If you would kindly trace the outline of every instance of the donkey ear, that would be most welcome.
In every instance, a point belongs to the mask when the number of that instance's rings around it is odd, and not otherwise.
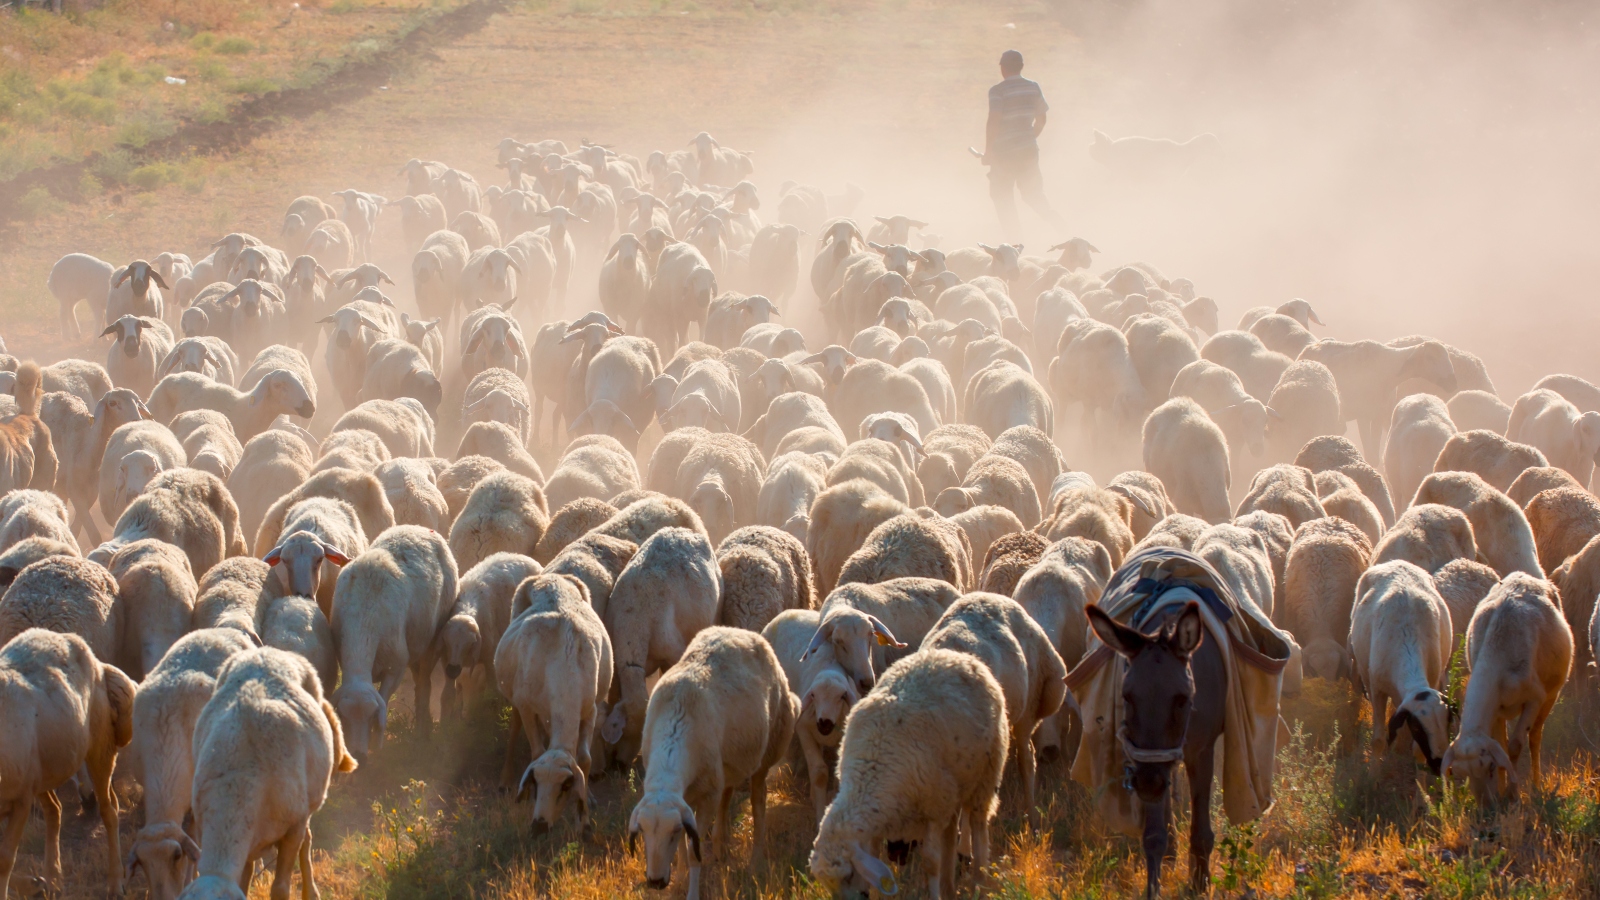
[[[1113,651],[1126,658],[1132,658],[1148,644],[1148,638],[1134,629],[1122,625],[1113,619],[1095,604],[1085,607],[1089,622],[1095,633]]]
[[[1171,647],[1179,655],[1187,659],[1200,645],[1204,635],[1204,628],[1198,603],[1191,599],[1175,621]]]

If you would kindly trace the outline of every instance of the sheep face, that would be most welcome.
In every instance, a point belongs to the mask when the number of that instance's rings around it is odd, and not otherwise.
[[[323,318],[320,323],[333,325],[330,341],[340,348],[347,349],[353,345],[364,346],[362,332],[364,328],[370,330],[375,336],[368,340],[374,340],[387,334],[386,329],[363,314],[357,308],[346,306]]]
[[[552,748],[531,763],[523,774],[518,796],[528,789],[530,780],[534,799],[532,818],[532,830],[536,836],[547,832],[561,817],[569,801],[577,799],[579,822],[588,823],[588,783],[582,767],[572,754],[559,748]]]
[[[670,885],[672,864],[684,839],[688,839],[695,866],[701,862],[700,837],[694,813],[681,797],[658,791],[645,794],[630,816],[629,833],[630,849],[634,846],[637,838],[643,834],[645,845],[647,884],[654,889],[665,889]]]
[[[1441,770],[1446,777],[1466,778],[1479,798],[1488,798],[1490,784],[1498,784],[1498,777],[1501,772],[1505,773],[1508,789],[1514,794],[1518,787],[1518,780],[1514,764],[1500,743],[1486,734],[1464,734],[1458,736],[1446,751],[1441,761]]]
[[[102,336],[113,336],[115,342],[119,344],[125,356],[132,358],[139,355],[142,329],[150,326],[138,317],[131,315],[123,315],[102,332]]]
[[[445,676],[452,681],[459,677],[462,671],[478,664],[481,635],[476,621],[471,615],[459,614],[449,619],[441,630],[440,639],[444,649]]]
[[[120,459],[115,494],[117,502],[125,504],[143,492],[153,479],[164,470],[163,462],[154,454],[145,450],[137,450]]]
[[[1388,743],[1393,747],[1402,726],[1409,728],[1409,735],[1426,762],[1437,776],[1442,771],[1442,760],[1437,749],[1448,744],[1449,709],[1444,698],[1438,691],[1430,689],[1421,691],[1401,702],[1387,725]]]
[[[859,841],[838,842],[834,841],[824,842],[820,836],[809,860],[810,871],[819,880],[834,886],[835,896],[844,900],[867,900],[874,888],[885,897],[898,893],[898,886],[889,866],[869,853]]]
[[[915,330],[916,322],[910,302],[904,297],[898,295],[883,302],[879,310],[877,322],[893,331],[902,338],[910,336]]]
[[[325,561],[337,566],[346,565],[350,559],[336,549],[325,544],[310,532],[298,531],[284,538],[262,561],[271,565],[280,582],[291,596],[315,597],[323,579],[322,565]],[[328,572],[329,580],[336,576],[338,572]]]
[[[131,879],[135,871],[142,868],[149,879],[151,900],[174,900],[184,890],[189,862],[199,862],[199,846],[178,824],[169,822],[145,827],[135,836],[126,861],[127,878]]]
[[[291,412],[299,417],[310,419],[315,415],[315,405],[298,376],[286,370],[274,370],[266,375],[252,392],[250,402],[252,406],[267,404],[283,412]]]
[[[123,282],[132,281],[131,291],[134,298],[141,301],[147,297],[150,282],[154,281],[162,289],[170,290],[169,286],[160,273],[153,268],[149,262],[141,259],[130,263],[119,278],[114,282],[113,287],[119,287]]]
[[[844,721],[853,705],[858,702],[861,696],[842,669],[832,668],[818,674],[803,699],[801,715],[809,711],[813,714],[817,733],[825,738],[832,738],[836,742],[842,735]]]
[[[1331,681],[1346,674],[1349,670],[1349,655],[1339,643],[1329,638],[1319,638],[1308,643],[1303,650],[1303,662],[1306,676],[1319,677]]]
[[[220,876],[206,875],[198,878],[183,891],[184,900],[246,900],[246,896],[235,881]]]
[[[220,373],[220,363],[205,344],[191,338],[185,338],[174,349],[169,358],[169,364],[158,374],[162,377],[168,374],[183,372],[194,372],[215,379]]]
[[[1448,397],[1457,393],[1458,383],[1446,346],[1436,341],[1427,341],[1413,347],[1399,374],[1399,381],[1414,378],[1430,382],[1439,387],[1443,396]]]
[[[903,649],[906,645],[898,641],[885,625],[875,617],[854,609],[842,608],[830,612],[818,629],[802,659],[825,643],[831,645],[835,658],[863,695],[875,685],[874,646],[890,646]]]
[[[843,378],[846,370],[858,362],[858,357],[840,345],[830,345],[829,347],[802,360],[801,365],[820,365],[826,382],[831,386],[838,386]]]
[[[268,278],[271,270],[267,255],[258,248],[250,247],[243,250],[236,259],[229,274],[229,280],[237,283],[249,279],[262,280]]]
[[[386,730],[387,703],[371,683],[342,684],[333,697],[333,703],[340,719],[347,748],[359,763],[365,763],[370,750],[382,746]]]

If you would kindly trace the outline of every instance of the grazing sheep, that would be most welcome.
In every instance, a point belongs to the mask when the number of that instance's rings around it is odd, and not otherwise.
[[[1467,559],[1454,559],[1432,574],[1435,585],[1450,612],[1454,638],[1464,639],[1470,622],[1477,607],[1499,582],[1499,578],[1493,569],[1481,563]],[[1559,571],[1550,578],[1559,589],[1563,588]]]
[[[512,589],[523,611],[505,630],[505,636],[496,642],[492,665],[497,685],[512,707],[512,745],[518,728],[522,728],[535,757],[521,776],[518,795],[532,790],[534,833],[544,833],[559,820],[568,800],[575,798],[581,831],[589,831],[591,747],[598,709],[609,693],[614,671],[611,642],[601,621],[592,608],[583,582],[570,576],[531,576]]]
[[[1326,515],[1317,494],[1314,477],[1310,470],[1300,466],[1280,464],[1261,470],[1252,481],[1249,491],[1236,508],[1236,517],[1255,510],[1264,510],[1286,516],[1292,527],[1297,528],[1306,522]]]
[[[972,465],[960,487],[944,489],[934,500],[933,508],[942,515],[947,517],[974,507],[984,505],[998,505],[1013,510],[1025,528],[1032,528],[1040,523],[1042,517],[1037,492],[1027,471],[1022,465],[1007,457],[997,455],[992,451]]]
[[[1446,564],[1455,559],[1476,560],[1478,550],[1471,522],[1464,513],[1454,507],[1435,504],[1417,504],[1406,510],[1373,550],[1372,565],[1396,559],[1409,561],[1431,573],[1437,572]]]
[[[1402,398],[1394,407],[1383,457],[1387,480],[1403,507],[1412,503],[1417,487],[1434,468],[1434,464],[1444,446],[1457,432],[1444,401],[1431,393],[1419,393]]]
[[[419,525],[438,531],[448,531],[451,524],[448,504],[437,485],[437,475],[433,466],[423,459],[401,458],[384,462],[374,469],[373,474],[380,482],[394,512],[397,524]]]
[[[128,875],[143,869],[149,882],[152,900],[175,900],[188,880],[189,868],[200,851],[182,825],[190,810],[194,769],[192,741],[196,719],[215,689],[217,675],[228,659],[255,646],[247,636],[233,629],[215,628],[192,632],[179,639],[139,686],[132,702],[131,757],[140,761],[145,810],[145,824],[134,834],[128,857]]]
[[[948,651],[926,651],[901,661],[885,673],[881,687],[854,704],[839,752],[839,793],[823,817],[808,863],[812,875],[830,887],[863,895],[872,887],[887,895],[899,892],[893,872],[873,851],[885,840],[919,841],[930,870],[930,895],[954,898],[958,823],[964,820],[971,836],[974,871],[981,872],[988,862],[988,825],[998,805],[998,791],[1009,745],[1004,692],[984,664],[966,654]]]
[[[605,618],[611,594],[621,573],[637,552],[638,544],[624,539],[598,534],[589,534],[574,541],[555,556],[544,570],[544,574],[567,574],[577,578],[587,586],[590,602],[599,617]],[[516,618],[520,611],[513,605],[512,618]]]
[[[1531,781],[1535,790],[1542,789],[1540,755],[1544,725],[1569,675],[1574,653],[1573,633],[1562,617],[1557,596],[1549,583],[1518,571],[1500,582],[1474,613],[1467,632],[1466,662],[1470,677],[1462,703],[1460,731],[1443,756],[1442,770],[1451,777],[1466,777],[1480,797],[1487,795],[1491,782],[1499,786],[1502,771],[1513,794],[1519,785],[1515,767],[1525,746],[1530,750]]]
[[[1159,406],[1145,422],[1143,432],[1144,465],[1167,489],[1177,511],[1198,516],[1213,524],[1230,519],[1228,492],[1231,487],[1228,445],[1222,429],[1212,422],[1200,405],[1188,397],[1176,397]]]
[[[1295,533],[1286,564],[1285,589],[1277,621],[1292,634],[1303,649],[1305,675],[1332,680],[1350,674],[1350,659],[1346,647],[1350,633],[1351,604],[1357,596],[1357,585],[1366,571],[1373,551],[1367,536],[1350,523],[1333,516],[1304,523]],[[1408,563],[1391,563],[1411,567]]]
[[[1085,654],[1089,627],[1085,607],[1098,601],[1114,570],[1110,556],[1101,544],[1081,537],[1067,537],[1049,546],[1035,566],[1027,571],[1017,583],[1012,596],[1042,628],[1067,666],[1076,665]],[[1048,761],[1060,755],[1067,738],[1064,713],[1044,717],[1034,740],[1042,760]]]
[[[1448,710],[1444,690],[1452,644],[1451,614],[1426,573],[1408,562],[1399,560],[1375,566],[1361,577],[1350,616],[1349,639],[1357,684],[1364,687],[1372,708],[1374,756],[1395,746],[1403,726],[1409,730],[1397,748],[1403,753],[1413,742],[1435,775],[1441,773],[1441,748],[1448,745]],[[1376,723],[1387,723],[1381,730]]]
[[[508,552],[531,556],[549,523],[544,493],[535,481],[508,471],[491,474],[476,485],[450,530],[449,544],[458,565],[470,567],[498,552]]]
[[[740,528],[722,541],[717,548],[717,563],[721,573],[718,624],[759,632],[777,615],[789,609],[813,609],[817,604],[809,560],[803,543],[792,535],[773,527],[756,525]]]
[[[819,611],[818,627],[803,656],[826,646],[831,648],[835,658],[863,694],[871,690],[878,676],[889,665],[913,651],[947,609],[961,596],[960,591],[947,581],[909,576],[874,584],[843,585],[829,594]]]
[[[78,636],[33,628],[8,637],[0,651],[0,702],[7,739],[0,747],[0,771],[5,773],[0,792],[0,808],[7,812],[8,826],[0,847],[0,892],[8,890],[18,847],[36,799],[44,809],[46,885],[58,891],[63,886],[60,851],[61,805],[53,792],[86,766],[105,831],[108,850],[107,895],[121,896],[124,872],[119,847],[119,803],[110,783],[118,750],[131,742],[135,684],[118,669],[97,659],[86,642]]]
[[[312,864],[310,818],[324,803],[332,773],[351,773],[357,764],[347,751],[340,724],[311,665],[299,656],[271,648],[258,648],[233,655],[218,674],[216,690],[199,714],[194,733],[195,769],[193,799],[194,826],[201,846],[196,864],[197,878],[185,892],[186,896],[237,897],[244,893],[256,859],[275,848],[276,863],[271,894],[281,900],[288,896],[295,863],[299,862],[303,897],[317,897]]]
[[[1462,390],[1449,399],[1447,404],[1450,418],[1459,431],[1487,430],[1502,434],[1506,432],[1512,409],[1491,392],[1479,390]]]
[[[1434,471],[1461,471],[1475,473],[1498,490],[1505,491],[1525,469],[1537,467],[1546,467],[1550,465],[1543,453],[1535,447],[1511,441],[1497,433],[1481,430],[1459,432],[1447,441],[1434,465]]]
[[[1427,476],[1417,490],[1415,502],[1440,504],[1461,510],[1469,518],[1477,547],[1477,557],[1495,569],[1503,579],[1512,571],[1520,571],[1542,579],[1546,573],[1540,564],[1533,532],[1523,512],[1506,495],[1491,487],[1478,475],[1461,472],[1437,472]]]
[[[117,594],[123,634],[116,658],[130,677],[141,680],[154,669],[175,642],[188,632],[198,589],[187,559],[179,548],[158,540],[144,539],[125,545],[109,561],[107,569],[117,582]]]
[[[817,496],[810,509],[810,526],[807,533],[807,551],[813,561],[818,591],[825,595],[833,589],[846,559],[862,545],[871,531],[884,521],[910,510],[906,505],[872,482],[861,479],[853,479],[829,487]]]
[[[1594,458],[1600,451],[1600,412],[1581,412],[1576,406],[1554,391],[1546,389],[1538,389],[1520,397],[1514,405],[1505,432],[1507,439],[1535,447],[1544,454],[1550,465],[1567,470],[1580,483],[1587,484],[1594,469]]]
[[[860,548],[845,561],[836,583],[841,586],[854,583],[875,584],[904,577],[921,577],[942,580],[964,592],[972,582],[970,543],[959,527],[939,517],[924,518],[914,513],[897,515],[876,526],[868,535]]]
[[[827,645],[805,655],[805,647],[816,631],[819,617],[815,610],[790,610],[777,615],[761,633],[771,645],[784,669],[790,687],[801,699],[801,709],[795,725],[795,735],[807,767],[807,777],[816,820],[820,821],[832,796],[831,788],[832,766],[850,708],[862,697]]]
[[[332,701],[350,739],[351,753],[360,759],[383,742],[387,727],[389,701],[408,669],[416,690],[416,727],[425,734],[432,730],[428,688],[439,651],[437,634],[448,616],[457,592],[457,566],[442,535],[419,527],[399,525],[377,536],[367,551],[349,562],[339,574],[330,621],[338,651],[342,681]]]
[[[752,867],[763,864],[766,838],[766,776],[788,747],[800,706],[770,645],[758,635],[738,629],[711,627],[699,633],[658,683],[645,718],[642,751],[645,767],[641,798],[629,817],[629,841],[644,836],[647,884],[661,890],[669,885],[673,861],[686,837],[691,853],[687,898],[700,900],[701,828],[706,828],[711,840],[713,858],[726,855],[729,833],[733,829],[732,796],[736,785],[749,780],[753,834]]]
[[[607,744],[617,745],[617,759],[629,762],[636,753],[646,717],[647,677],[677,664],[696,633],[716,623],[720,593],[720,574],[712,547],[705,534],[685,528],[666,527],[645,538],[613,586],[603,617],[614,644],[617,677],[611,694],[616,698],[601,730]]]
[[[498,645],[510,622],[513,599],[523,581],[541,574],[541,566],[527,556],[518,553],[498,552],[484,558],[461,575],[458,595],[439,636],[446,678],[452,684],[464,673],[482,666],[487,667],[489,684],[496,681],[492,649]]]

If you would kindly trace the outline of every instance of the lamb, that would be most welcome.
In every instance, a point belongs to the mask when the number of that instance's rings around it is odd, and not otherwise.
[[[531,789],[533,796],[533,825],[535,833],[543,833],[558,821],[568,800],[575,797],[580,828],[587,834],[590,827],[589,773],[591,766],[591,745],[597,711],[609,692],[613,676],[612,645],[603,624],[590,605],[583,583],[570,576],[547,575],[527,577],[514,591],[525,610],[505,631],[505,637],[496,642],[492,665],[498,687],[512,706],[512,743],[520,725],[535,756],[522,774],[518,795]]]
[[[151,900],[175,900],[188,880],[189,866],[199,855],[199,847],[182,825],[190,809],[195,766],[192,743],[196,719],[213,693],[219,671],[229,659],[254,647],[249,637],[231,628],[211,628],[192,632],[179,639],[139,685],[131,706],[132,757],[141,761],[145,811],[145,824],[135,833],[129,852],[128,875],[142,868],[149,880]]]
[[[222,412],[232,424],[236,437],[245,442],[269,427],[279,414],[290,414],[309,419],[315,414],[316,405],[300,376],[286,370],[278,370],[267,375],[249,391],[241,391],[197,373],[187,372],[174,373],[163,378],[150,394],[149,404],[154,420],[167,423],[180,413],[197,409],[214,409]]]
[[[1454,639],[1464,639],[1470,622],[1477,607],[1500,581],[1493,569],[1481,563],[1467,559],[1454,559],[1432,574],[1434,584],[1450,612]],[[1563,584],[1559,572],[1552,575],[1551,581],[1561,590]]]
[[[253,549],[257,556],[265,556],[279,541],[287,514],[297,503],[311,497],[326,497],[344,501],[354,509],[364,534],[374,536],[381,534],[396,524],[394,513],[380,481],[371,473],[341,468],[332,468],[314,474],[282,496],[266,511],[255,537]]]
[[[48,428],[40,418],[42,373],[37,364],[29,361],[22,364],[17,371],[15,384],[18,412],[0,422],[0,494],[23,488],[48,490],[55,486],[58,462]]]
[[[1570,556],[1580,551],[1591,538],[1600,533],[1600,501],[1583,489],[1574,486],[1556,488],[1538,493],[1525,505],[1525,514],[1537,548],[1539,565],[1544,572],[1554,572]]]
[[[1360,453],[1349,440],[1341,436],[1329,435],[1313,439],[1301,448],[1295,457],[1294,464],[1306,468],[1315,474],[1327,471],[1336,471],[1350,478],[1377,508],[1386,528],[1393,524],[1395,513],[1393,501],[1383,476],[1363,459]]]
[[[919,644],[942,615],[962,594],[948,581],[916,577],[893,579],[873,585],[863,584],[842,585],[829,594],[819,611],[818,627],[802,657],[823,647],[831,647],[835,658],[863,694],[871,690],[879,674]]]
[[[315,599],[302,596],[285,596],[268,599],[258,611],[258,630],[262,645],[298,655],[311,664],[323,684],[332,685],[338,681],[337,653],[330,623]]]
[[[1286,564],[1285,588],[1278,621],[1302,646],[1305,674],[1331,681],[1350,673],[1350,659],[1346,647],[1350,633],[1351,605],[1373,552],[1367,536],[1349,522],[1333,517],[1308,521],[1296,531]],[[1397,562],[1386,565],[1416,569],[1408,563]],[[1407,694],[1389,694],[1397,698]]]
[[[1013,510],[1026,528],[1031,528],[1040,523],[1041,517],[1038,494],[1026,469],[1014,460],[996,454],[992,451],[974,463],[958,488],[947,488],[934,499],[933,508],[945,517],[981,505],[999,505]]]
[[[817,604],[809,560],[801,540],[774,527],[757,525],[739,529],[722,541],[716,551],[721,577],[718,624],[759,632],[776,616],[788,609],[813,609]]]
[[[216,691],[201,711],[195,727],[194,825],[201,847],[196,866],[198,877],[185,892],[186,896],[239,897],[247,887],[254,861],[272,847],[277,850],[272,896],[287,898],[296,860],[300,867],[304,897],[317,897],[312,865],[310,819],[324,802],[332,772],[352,772],[357,765],[348,752],[340,725],[310,664],[292,653],[261,647],[234,655],[219,672]]]
[[[102,515],[114,522],[137,494],[147,486],[149,478],[160,472],[187,465],[187,453],[168,428],[156,422],[134,421],[118,426],[106,441],[99,473],[99,502]],[[144,479],[129,483],[129,477],[139,468],[124,466],[124,460],[142,452],[141,465],[149,470]]]
[[[1479,390],[1462,390],[1450,399],[1447,405],[1450,417],[1460,431],[1484,429],[1502,434],[1507,430],[1512,409],[1491,392]]]
[[[577,438],[569,444],[545,485],[546,496],[551,508],[559,509],[580,498],[588,497],[603,501],[640,486],[640,476],[632,455],[615,439],[604,435],[592,435]]]
[[[1178,512],[1196,515],[1214,524],[1229,520],[1228,492],[1231,487],[1228,444],[1222,429],[1212,422],[1200,405],[1187,397],[1176,397],[1159,406],[1146,420],[1143,431],[1144,465],[1169,491]]]
[[[1476,473],[1497,490],[1506,491],[1522,471],[1535,467],[1546,467],[1550,465],[1543,453],[1537,448],[1510,440],[1496,433],[1482,430],[1458,432],[1442,448],[1434,466],[1434,471],[1462,471]]]
[[[1318,498],[1313,474],[1307,468],[1291,465],[1278,465],[1261,470],[1252,481],[1249,491],[1237,507],[1236,515],[1241,516],[1251,511],[1260,509],[1284,515],[1295,528],[1310,520],[1322,517],[1326,514]]]
[[[495,553],[504,552],[531,555],[549,524],[545,495],[537,483],[532,480],[508,471],[491,474],[476,485],[450,530],[449,545],[458,565],[471,568]]]
[[[842,726],[850,710],[863,696],[834,658],[830,647],[824,645],[800,660],[806,644],[816,631],[819,616],[815,610],[789,610],[777,616],[762,632],[778,657],[790,686],[801,698],[801,709],[795,725],[795,734],[807,766],[807,776],[816,821],[820,821],[832,796],[830,755],[834,758],[844,730]]]
[[[156,667],[174,643],[188,632],[198,589],[187,559],[179,548],[158,540],[144,539],[125,545],[109,561],[107,568],[117,583],[117,595],[123,632],[116,658],[130,677],[141,680]]]
[[[1525,516],[1515,503],[1475,474],[1459,472],[1437,472],[1427,476],[1417,490],[1415,502],[1441,504],[1459,509],[1468,516],[1477,546],[1477,556],[1496,570],[1503,579],[1513,571],[1521,571],[1542,579],[1546,573],[1540,564],[1533,533]]]
[[[387,727],[388,703],[409,668],[417,694],[415,706],[417,727],[425,734],[431,730],[428,687],[439,652],[437,634],[447,618],[457,592],[458,570],[443,536],[418,526],[398,525],[379,535],[365,552],[349,562],[339,574],[330,621],[338,651],[342,681],[332,700],[350,740],[351,753],[359,760],[382,743]]]
[[[1580,412],[1576,406],[1555,392],[1547,389],[1539,389],[1524,395],[1516,401],[1504,433],[1508,439],[1535,447],[1544,454],[1550,465],[1565,469],[1581,483],[1587,484],[1594,469],[1594,458],[1600,451],[1600,412]]]
[[[365,552],[369,545],[368,538],[354,506],[344,500],[321,496],[311,496],[294,503],[287,511],[274,546],[261,557],[272,568],[286,594],[315,598],[325,616],[331,612],[338,569]]]
[[[122,894],[123,874],[119,845],[118,800],[110,785],[117,752],[132,740],[134,683],[118,669],[97,659],[82,637],[33,628],[9,638],[0,651],[0,704],[8,737],[0,753],[0,771],[6,772],[0,799],[7,811],[8,827],[0,847],[0,891],[8,890],[18,847],[36,799],[44,809],[46,884],[58,890],[63,886],[60,853],[61,805],[53,792],[86,766],[108,844],[107,892],[114,897]]]
[[[1325,339],[1306,348],[1299,358],[1326,364],[1333,373],[1338,385],[1342,416],[1345,421],[1356,420],[1360,429],[1363,448],[1369,457],[1380,451],[1394,404],[1396,387],[1408,379],[1420,379],[1434,385],[1447,395],[1455,394],[1457,382],[1450,357],[1444,345],[1435,341],[1428,341],[1405,348],[1394,348],[1372,341],[1349,343]]]
[[[716,623],[719,603],[720,574],[710,541],[702,534],[682,527],[662,528],[643,541],[615,583],[602,618],[613,641],[617,676],[611,694],[617,697],[601,729],[605,742],[617,746],[617,759],[627,762],[637,753],[646,715],[647,677],[677,663],[696,634]]]
[[[692,849],[687,898],[700,900],[701,826],[706,828],[711,838],[713,857],[726,854],[728,836],[733,827],[731,804],[734,786],[749,779],[753,831],[752,866],[760,866],[765,855],[766,776],[788,747],[800,707],[770,646],[758,635],[735,628],[711,627],[696,636],[677,663],[664,674],[651,697],[644,725],[642,752],[646,763],[641,798],[629,818],[630,846],[638,835],[644,836],[647,883],[654,888],[667,888],[682,836]]]
[[[897,578],[920,577],[942,580],[952,585],[959,591],[964,591],[973,583],[970,543],[959,527],[938,517],[923,518],[913,512],[896,516],[878,525],[870,532],[860,548],[847,559],[840,571],[837,585],[857,583],[877,584]]]
[[[439,636],[447,683],[453,683],[465,672],[471,672],[481,665],[487,669],[490,684],[496,681],[493,648],[498,646],[510,623],[513,598],[523,581],[540,575],[542,570],[539,564],[523,554],[499,552],[488,556],[465,571],[460,580],[460,591]]]
[[[771,462],[758,494],[754,519],[756,524],[780,528],[803,542],[807,539],[810,522],[809,511],[816,498],[826,488],[825,481],[828,467],[825,460],[816,455],[793,451],[776,456]]]
[[[1081,537],[1067,537],[1049,546],[1036,565],[1025,573],[1014,588],[1013,597],[1042,628],[1067,666],[1075,665],[1084,657],[1089,629],[1085,607],[1098,601],[1114,570],[1110,556],[1101,544]],[[1045,716],[1034,739],[1041,759],[1048,761],[1060,755],[1067,738],[1064,714]]]
[[[75,556],[79,553],[78,543],[73,536],[66,504],[55,494],[44,491],[24,489],[11,491],[0,498],[0,554],[30,537],[44,538],[68,545]]]
[[[1574,650],[1573,634],[1562,616],[1554,588],[1548,583],[1519,571],[1504,579],[1479,606],[1467,628],[1466,659],[1470,676],[1463,701],[1459,733],[1442,758],[1442,770],[1451,777],[1466,777],[1480,796],[1487,794],[1491,779],[1498,787],[1502,771],[1514,793],[1519,783],[1515,768],[1525,745],[1530,751],[1531,778],[1535,791],[1542,787],[1540,756],[1544,724],[1569,676]]]
[[[1409,561],[1431,573],[1437,572],[1446,564],[1455,559],[1474,560],[1477,556],[1477,545],[1471,523],[1465,514],[1453,507],[1436,504],[1417,504],[1406,510],[1373,550],[1372,565],[1397,559]]]
[[[76,315],[75,308],[79,302],[87,302],[92,314],[91,322],[103,319],[106,301],[111,289],[111,280],[117,267],[87,254],[72,253],[64,256],[54,264],[47,280],[47,287],[59,304],[60,329],[62,338],[77,341],[83,336]]]
[[[853,707],[839,755],[839,793],[825,814],[809,860],[810,872],[826,884],[863,895],[871,886],[888,895],[899,891],[892,870],[872,853],[882,840],[919,841],[932,871],[930,896],[955,897],[956,830],[963,817],[971,834],[975,871],[982,871],[988,861],[988,824],[998,804],[998,791],[1009,746],[1005,699],[1000,686],[982,663],[967,654],[930,649],[900,662],[886,672],[881,687]]]
[[[1404,397],[1395,405],[1383,457],[1388,482],[1403,503],[1409,504],[1423,478],[1433,471],[1433,466],[1445,444],[1456,432],[1445,402],[1433,394],[1421,393]]]

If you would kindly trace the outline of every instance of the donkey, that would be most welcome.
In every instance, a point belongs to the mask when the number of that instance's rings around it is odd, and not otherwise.
[[[1216,839],[1209,814],[1214,774],[1214,748],[1224,729],[1228,676],[1222,653],[1214,641],[1203,641],[1205,630],[1198,603],[1193,601],[1171,606],[1142,624],[1143,630],[1121,625],[1093,603],[1085,609],[1097,637],[1129,663],[1121,688],[1125,706],[1124,723],[1118,737],[1129,760],[1127,777],[1142,805],[1144,850],[1147,867],[1146,900],[1159,896],[1161,866],[1170,842],[1172,765],[1181,757],[1186,767],[1192,799],[1189,887],[1194,894],[1204,894],[1209,882],[1209,861]]]

